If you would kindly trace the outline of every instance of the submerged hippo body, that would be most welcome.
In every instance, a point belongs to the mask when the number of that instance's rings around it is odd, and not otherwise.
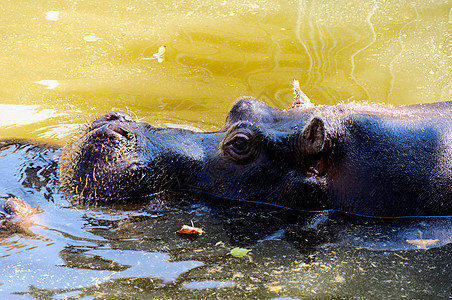
[[[125,113],[113,112],[103,116],[88,125],[64,148],[60,163],[61,188],[85,199],[101,199],[108,202],[114,199],[135,199],[141,196],[172,190],[194,190],[232,199],[270,203],[305,210],[321,210],[330,209],[366,215],[381,216],[452,215],[452,102],[404,106],[399,107],[373,104],[346,103],[335,106],[315,106],[308,102],[297,102],[291,109],[283,110],[270,107],[255,99],[247,98],[237,102],[230,111],[223,129],[217,132],[202,133],[179,129],[154,127],[146,123],[137,122]]]

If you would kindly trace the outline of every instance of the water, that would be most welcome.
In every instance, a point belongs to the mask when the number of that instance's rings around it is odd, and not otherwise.
[[[112,110],[126,111],[141,120],[160,126],[175,124],[209,130],[220,129],[229,109],[239,96],[254,96],[275,107],[287,108],[292,100],[291,81],[298,78],[305,93],[317,104],[333,104],[345,101],[367,101],[402,104],[451,100],[450,26],[451,16],[450,3],[446,1],[278,1],[223,1],[216,3],[192,1],[127,1],[37,1],[31,2],[3,1],[1,10],[0,111],[0,139],[21,138],[61,145],[79,124]],[[195,199],[190,195],[171,195],[164,199],[149,199],[149,205],[91,208],[74,206],[57,189],[56,164],[59,151],[3,144],[0,153],[0,197],[17,196],[44,211],[27,221],[2,220],[0,228],[0,293],[3,298],[123,298],[140,297],[163,298],[300,298],[307,297],[446,298],[452,295],[451,253],[451,218],[372,219],[335,213],[303,213],[272,207],[259,207],[227,203],[219,207],[219,199]],[[178,236],[175,231],[192,221],[207,232],[194,241]],[[420,249],[406,241],[420,238],[439,241],[429,249]],[[227,252],[238,246],[253,250],[245,258],[234,258]],[[160,64],[153,56],[162,45],[166,45],[166,57]]]
[[[158,125],[171,123],[191,125],[208,131],[220,128],[231,105],[240,96],[254,96],[271,105],[285,109],[292,102],[291,81],[298,79],[307,95],[318,104],[333,104],[345,101],[369,101],[403,104],[450,100],[452,91],[450,83],[450,3],[446,1],[280,1],[225,1],[215,3],[192,1],[36,1],[29,3],[3,1],[0,13],[2,18],[1,35],[0,117],[3,137],[21,137],[51,141],[64,141],[75,125],[112,110],[128,111],[143,120]],[[153,56],[161,45],[166,45],[166,59],[160,64]]]

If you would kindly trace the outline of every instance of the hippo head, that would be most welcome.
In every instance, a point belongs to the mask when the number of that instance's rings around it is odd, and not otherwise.
[[[315,109],[309,105],[297,104],[287,111],[270,107],[255,99],[245,98],[238,101],[229,112],[224,128],[216,132],[194,132],[182,129],[156,127],[135,120],[127,114],[120,112],[108,113],[81,129],[63,149],[59,170],[62,189],[86,199],[138,199],[142,196],[176,190],[198,191],[232,199],[272,203],[285,206],[307,209],[322,209],[326,204],[325,188],[322,179],[328,146],[324,122],[315,116]]]

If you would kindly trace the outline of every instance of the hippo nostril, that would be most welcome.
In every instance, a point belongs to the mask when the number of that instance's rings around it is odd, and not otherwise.
[[[116,125],[112,124],[103,124],[95,130],[96,134],[97,135],[101,135],[109,138],[116,139],[120,137],[124,137],[129,140],[134,136],[131,132]]]
[[[115,132],[127,138],[131,137],[130,136],[130,132],[120,127],[113,124],[108,124],[107,127],[114,132]]]
[[[93,122],[96,123],[100,123],[112,121],[129,122],[134,122],[134,120],[129,114],[122,112],[111,112],[102,116],[95,121]]]
[[[122,112],[113,112],[111,116],[113,119],[114,120],[118,120],[122,122],[134,122],[134,120],[129,114]]]
[[[111,121],[119,119],[119,116],[118,116],[114,114],[108,114],[105,116],[105,120],[107,121]]]

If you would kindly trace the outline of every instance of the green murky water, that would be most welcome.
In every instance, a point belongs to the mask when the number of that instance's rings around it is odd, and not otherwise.
[[[229,109],[239,96],[253,96],[273,106],[285,108],[292,102],[291,82],[297,78],[305,92],[316,104],[333,104],[346,101],[370,101],[394,104],[407,104],[451,100],[451,4],[447,1],[216,1],[75,1],[2,1],[0,33],[0,139],[23,138],[62,144],[79,124],[112,110],[126,111],[141,120],[160,126],[179,124],[212,131],[221,128]],[[221,209],[204,204],[164,205],[153,203],[148,207],[122,207],[95,209],[72,207],[58,191],[54,164],[59,152],[8,146],[0,151],[0,165],[4,176],[0,180],[0,198],[15,195],[45,210],[28,223],[18,225],[17,233],[4,232],[5,219],[0,226],[0,292],[4,297],[66,298],[184,298],[371,297],[448,298],[451,294],[451,218],[412,219],[395,222],[338,215],[302,214],[271,208],[262,211],[230,205]],[[183,239],[174,232],[192,221],[207,232],[196,240]],[[405,241],[421,238],[438,240],[436,246],[429,250],[419,249]],[[236,245],[252,249],[249,256],[238,259],[226,254]],[[161,63],[153,56],[163,44],[167,47],[164,59]]]

